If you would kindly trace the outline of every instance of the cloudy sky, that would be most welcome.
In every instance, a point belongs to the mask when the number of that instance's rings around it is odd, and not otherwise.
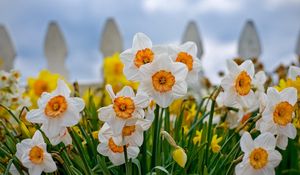
[[[100,70],[102,55],[99,50],[100,35],[106,20],[111,16],[115,19],[123,36],[125,48],[130,48],[133,35],[137,32],[146,33],[152,40],[154,44],[169,43],[180,43],[185,27],[190,20],[196,21],[201,34],[204,47],[204,54],[202,60],[205,73],[216,82],[218,70],[225,70],[224,60],[237,56],[237,42],[241,31],[247,19],[252,19],[255,23],[263,48],[263,53],[260,58],[265,64],[269,71],[280,63],[288,63],[296,59],[294,52],[300,29],[300,0],[199,0],[88,0],[56,0],[42,1],[28,0],[24,1],[18,0],[0,0],[0,23],[7,28],[17,51],[17,57],[14,66],[21,71],[24,77],[36,76],[41,69],[46,68],[46,62],[43,50],[44,41],[48,23],[53,20],[58,22],[66,40],[68,48],[67,67],[70,73],[71,80],[88,81],[97,81],[101,79]]]

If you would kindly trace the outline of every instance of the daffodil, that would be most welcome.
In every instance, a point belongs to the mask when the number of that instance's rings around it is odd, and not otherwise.
[[[211,148],[214,153],[218,153],[220,151],[221,147],[219,144],[223,139],[222,137],[218,137],[216,134],[212,137],[211,144]]]
[[[36,108],[38,97],[39,99],[43,92],[50,92],[54,90],[57,86],[57,80],[63,78],[58,74],[54,74],[50,72],[47,70],[41,70],[37,78],[31,77],[30,76],[27,80],[28,86],[28,95],[30,98],[34,108],[35,106]]]
[[[17,149],[16,156],[22,163],[24,167],[28,168],[29,174],[32,175],[38,175],[42,174],[42,172],[48,173],[56,171],[57,167],[51,156],[52,155],[48,153],[46,148],[46,144],[40,131],[36,131],[32,139],[26,139],[16,145]]]
[[[40,123],[42,124],[41,128],[49,138],[57,136],[61,131],[65,129],[65,127],[69,127],[77,124],[81,118],[80,112],[84,109],[84,102],[81,98],[75,97],[70,97],[71,92],[66,83],[62,80],[58,80],[58,85],[56,89],[51,93],[44,92],[41,97],[38,101],[38,109],[31,110],[27,113],[26,118],[29,121],[33,123]]]
[[[281,154],[276,150],[275,149],[276,144],[276,140],[274,136],[270,133],[264,133],[260,135],[254,140],[252,139],[251,135],[247,132],[245,132],[242,136],[240,143],[241,149],[244,153],[243,159],[241,163],[237,164],[235,168],[235,174],[238,175],[243,175],[266,174],[275,174],[275,172],[274,168],[278,166],[282,158]]]
[[[134,35],[133,41],[132,48],[126,50],[120,54],[121,59],[125,66],[124,69],[124,73],[127,79],[129,80],[136,81],[140,81],[141,77],[140,76],[139,70],[142,66],[152,62],[155,60],[158,54],[162,53],[163,49],[162,47],[158,46],[152,47],[152,42],[149,37],[142,33],[138,33]],[[165,49],[165,53],[167,51],[166,47]]]
[[[138,146],[134,146],[130,144],[126,144],[126,145],[123,143],[122,139],[118,139],[119,137],[116,138],[114,133],[113,132],[111,127],[106,123],[102,126],[102,127],[99,132],[98,138],[100,143],[97,148],[97,151],[104,156],[107,156],[111,162],[115,165],[120,165],[125,163],[124,150],[124,146],[126,146],[128,158],[128,159],[132,158],[136,158],[138,156],[139,150]]]
[[[198,75],[200,71],[201,67],[200,65],[201,65],[199,58],[197,58],[197,47],[195,43],[190,41],[178,46],[174,45],[173,45],[169,47],[169,54],[173,61],[178,62],[185,64],[188,69],[187,79],[186,77],[186,79],[188,84],[192,86],[194,85],[198,85],[197,82],[199,82]]]
[[[196,145],[200,145],[202,137],[202,134],[203,130],[198,131],[200,130],[196,130],[196,131],[195,135],[193,139],[193,143]]]
[[[254,67],[253,63],[249,60],[245,61],[240,65],[239,66],[232,60],[227,60],[227,69],[229,70],[229,74],[222,79],[221,85],[224,90],[224,102],[225,106],[229,106],[231,107],[236,106],[236,105],[246,101],[250,98],[254,96],[254,92],[251,88],[253,83],[254,71]]]
[[[297,101],[297,91],[294,87],[287,88],[279,92],[274,88],[270,87],[267,91],[267,95],[268,99],[266,107],[262,114],[262,118],[256,122],[256,128],[262,132],[269,132],[276,135],[277,141],[277,146],[282,149],[285,149],[288,143],[288,138],[294,139],[297,133],[296,129],[292,123],[291,123],[294,116],[294,106]]]
[[[63,129],[62,129],[59,134],[53,137],[50,137],[49,139],[52,145],[56,145],[62,142],[66,145],[68,145],[72,144],[72,139],[67,129],[67,128]]]
[[[296,78],[300,76],[300,68],[295,66],[290,66],[288,72],[288,78],[293,80],[298,79]]]
[[[172,153],[172,156],[174,160],[175,160],[177,164],[181,166],[183,168],[184,168],[187,161],[187,156],[184,150],[180,147],[176,148]]]
[[[156,59],[150,64],[143,65],[140,69],[140,74],[141,78],[139,90],[145,92],[154,99],[157,104],[163,108],[168,107],[174,100],[184,96],[187,91],[187,85],[185,80],[188,72],[186,66],[182,63],[177,62],[173,62],[170,57],[166,54],[161,54],[156,57]]]
[[[106,89],[109,94],[113,104],[109,105],[110,106],[103,107],[98,110],[99,114],[99,119],[102,121],[108,122],[115,134],[121,134],[122,130],[126,123],[127,122],[131,122],[136,121],[139,117],[140,119],[144,118],[145,114],[143,108],[145,108],[149,105],[150,101],[148,96],[144,93],[137,93],[137,95],[135,95],[134,91],[129,86],[125,86],[121,91],[116,94],[113,92],[112,87],[111,85],[106,85]]]

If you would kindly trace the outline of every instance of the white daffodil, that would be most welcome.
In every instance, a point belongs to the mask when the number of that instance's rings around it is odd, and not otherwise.
[[[97,148],[97,151],[104,156],[108,156],[109,160],[115,165],[120,165],[125,163],[124,148],[125,145],[127,150],[128,159],[132,158],[136,158],[138,156],[139,150],[138,146],[134,146],[129,144],[124,144],[123,145],[122,139],[117,139],[120,137],[114,137],[114,134],[111,127],[106,123],[102,126],[102,127],[99,132],[98,138],[100,143]]]
[[[293,80],[297,80],[295,79],[300,76],[300,68],[295,66],[290,66],[288,72],[288,78],[289,78]]]
[[[124,87],[121,91],[116,94],[114,94],[113,90],[111,85],[106,85],[106,89],[109,94],[113,104],[109,105],[110,106],[103,107],[98,110],[99,114],[99,119],[108,123],[111,127],[114,133],[118,135],[121,134],[123,128],[126,122],[135,121],[139,118],[142,119],[145,115],[143,107],[144,108],[145,108],[149,105],[150,101],[148,95],[144,93],[139,93],[135,94],[131,87],[127,86]]]
[[[123,69],[124,74],[128,80],[136,81],[140,81],[140,77],[139,72],[140,67],[145,64],[150,63],[154,60],[155,60],[158,54],[163,52],[167,52],[167,48],[163,49],[165,48],[161,46],[152,46],[152,42],[149,37],[142,33],[138,33],[134,35],[133,41],[132,48],[126,50],[120,54],[120,57],[125,66],[124,67],[124,71]]]
[[[227,69],[229,70],[229,74],[224,77],[221,83],[221,85],[224,90],[224,94],[225,98],[224,102],[225,106],[229,106],[232,107],[237,105],[240,103],[248,102],[246,101],[253,96],[254,96],[254,93],[251,87],[253,83],[254,70],[254,66],[252,62],[253,61],[248,60],[243,62],[239,67],[233,60],[229,59],[228,61],[227,59]]]
[[[275,171],[274,168],[278,166],[282,158],[281,154],[276,150],[275,149],[276,144],[276,140],[274,136],[270,133],[264,133],[260,135],[254,140],[252,139],[251,135],[247,132],[245,132],[242,136],[240,143],[241,149],[244,153],[243,159],[241,163],[237,164],[235,168],[235,174],[238,175],[249,175],[262,174],[275,175]]]
[[[293,118],[294,114],[294,106],[297,101],[297,91],[294,87],[287,88],[280,92],[278,92],[275,88],[271,87],[267,91],[267,104],[262,114],[262,118],[256,123],[256,129],[260,130],[262,133],[269,132],[277,136],[277,146],[282,149],[285,149],[288,143],[288,138],[295,139],[297,132],[294,126],[291,122]]]
[[[67,128],[63,129],[62,129],[59,134],[53,137],[50,137],[49,139],[52,145],[56,145],[62,142],[66,145],[68,145],[72,144],[72,139],[67,129]]]
[[[169,49],[169,54],[173,61],[176,62],[180,62],[184,64],[185,64],[188,69],[188,72],[186,80],[187,80],[187,83],[191,85],[196,83],[199,82],[198,75],[199,72],[201,68],[200,63],[201,65],[199,58],[197,58],[197,47],[195,43],[193,42],[187,42],[179,46],[170,46]]]
[[[70,90],[65,82],[61,80],[58,80],[58,84],[56,89],[50,93],[44,92],[41,97],[38,101],[38,109],[32,110],[27,114],[26,119],[33,123],[41,123],[42,125],[41,129],[44,131],[47,137],[51,138],[57,136],[65,127],[69,127],[75,125],[80,121],[81,117],[80,113],[84,108],[84,102],[81,98],[75,97],[70,97]]]
[[[152,63],[142,66],[140,70],[141,78],[139,90],[145,92],[160,106],[164,108],[168,107],[172,102],[173,100],[184,96],[187,92],[187,84],[185,80],[188,72],[188,70],[185,64],[177,62],[173,62],[170,57],[166,54],[160,54]]]
[[[49,153],[48,153],[46,148],[46,144],[40,131],[36,131],[32,139],[26,139],[16,145],[17,149],[16,156],[28,170],[30,175],[40,175],[43,171],[47,173],[53,172],[57,170],[57,167],[53,159]]]

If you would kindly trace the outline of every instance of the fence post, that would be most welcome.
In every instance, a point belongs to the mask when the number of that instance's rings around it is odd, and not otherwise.
[[[44,52],[47,59],[47,63],[49,71],[60,74],[61,75],[66,79],[70,78],[69,77],[65,62],[67,55],[67,47],[62,33],[57,23],[55,22],[50,22],[48,28],[45,40],[44,47]]]
[[[203,47],[200,34],[197,26],[195,22],[194,21],[190,21],[187,26],[184,33],[182,40],[182,43],[189,41],[192,41],[196,43],[198,49],[197,56],[200,60],[203,54]]]
[[[299,32],[298,37],[296,45],[295,52],[299,59],[299,64],[300,62],[300,30]]]
[[[101,53],[102,53],[104,58],[110,56],[112,56],[114,53],[119,52],[119,53],[123,51],[123,43],[121,34],[115,21],[113,18],[108,18],[110,19],[107,19],[102,32],[100,43],[100,47],[99,49]]]
[[[245,25],[242,31],[239,39],[238,48],[238,55],[243,59],[255,58],[259,58],[260,55],[262,51],[260,42],[254,22],[252,20],[248,20]]]
[[[12,42],[8,32],[7,32],[6,28],[2,25],[0,25],[0,70],[10,71],[10,70],[14,68],[14,62],[16,54],[15,49]]]

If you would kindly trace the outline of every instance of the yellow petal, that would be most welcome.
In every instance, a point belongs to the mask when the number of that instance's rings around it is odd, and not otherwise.
[[[180,148],[177,148],[174,150],[172,155],[174,160],[175,160],[177,164],[183,168],[184,168],[185,165],[187,161],[187,156],[185,152],[182,148],[178,147]]]

